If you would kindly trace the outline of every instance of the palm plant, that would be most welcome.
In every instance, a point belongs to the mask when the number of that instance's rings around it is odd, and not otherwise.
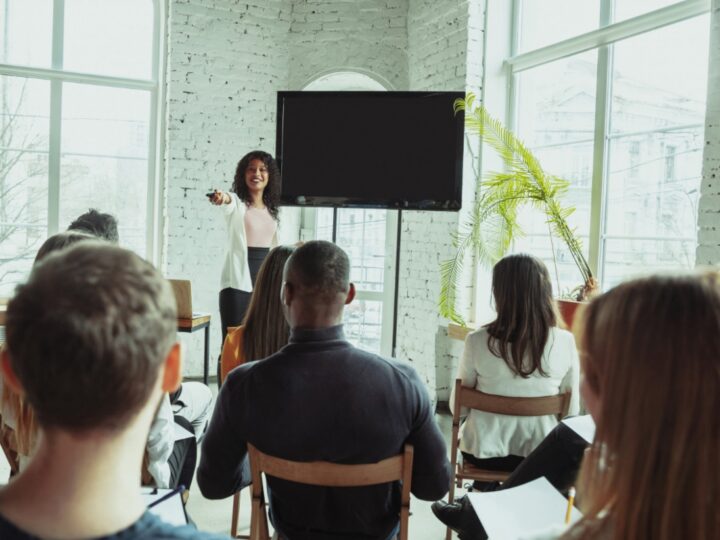
[[[576,209],[562,204],[561,200],[569,185],[568,181],[548,173],[543,169],[534,155],[515,135],[489,114],[483,106],[475,103],[475,96],[469,92],[465,99],[457,99],[454,104],[455,113],[465,111],[466,128],[498,152],[504,163],[505,171],[489,173],[484,179],[478,176],[479,194],[468,220],[452,240],[456,251],[454,257],[441,263],[441,291],[439,305],[441,315],[464,326],[464,321],[456,310],[457,290],[465,256],[472,250],[481,263],[492,265],[505,255],[513,239],[523,234],[517,218],[518,209],[527,203],[545,213],[551,236],[557,236],[565,243],[583,279],[583,283],[571,293],[576,300],[584,300],[588,294],[597,288],[597,283],[582,250],[582,244],[566,220]]]

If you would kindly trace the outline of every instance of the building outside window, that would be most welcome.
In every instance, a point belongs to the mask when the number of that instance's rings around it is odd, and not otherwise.
[[[666,0],[516,0],[514,4],[514,49],[507,61],[510,88],[508,101],[510,125],[536,155],[546,170],[571,182],[565,202],[577,208],[569,220],[582,240],[587,257],[604,290],[638,273],[693,267],[696,242],[697,210],[701,173],[709,39],[709,1],[674,2]],[[525,210],[520,220],[526,233],[512,249],[536,254],[545,260],[555,277],[556,292],[565,293],[580,284],[580,276],[562,242],[550,237],[543,213]],[[553,31],[548,33],[547,18],[553,18]]]

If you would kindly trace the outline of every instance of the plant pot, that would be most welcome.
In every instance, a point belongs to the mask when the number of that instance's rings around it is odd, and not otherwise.
[[[568,330],[572,330],[576,312],[580,306],[587,303],[573,300],[563,299],[555,299],[561,316]]]

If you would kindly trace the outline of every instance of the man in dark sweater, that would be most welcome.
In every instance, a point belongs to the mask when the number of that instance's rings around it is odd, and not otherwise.
[[[405,363],[359,350],[345,340],[341,324],[344,305],[354,300],[355,288],[349,281],[349,262],[346,253],[330,242],[311,241],[298,248],[287,262],[281,294],[287,320],[292,329],[289,344],[269,358],[245,364],[231,372],[221,390],[203,446],[197,477],[201,492],[208,498],[228,497],[249,481],[245,460],[248,442],[270,455],[298,461],[322,460],[347,464],[372,463],[400,453],[405,443],[415,445],[411,492],[420,499],[435,500],[446,494],[450,480],[450,469],[444,440],[437,426],[426,389],[413,368]],[[359,488],[331,488],[306,486],[269,478],[271,516],[281,538],[293,540],[337,538],[386,540],[396,529],[400,504],[397,483]]]

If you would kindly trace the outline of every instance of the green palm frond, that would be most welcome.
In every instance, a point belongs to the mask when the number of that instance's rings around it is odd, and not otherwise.
[[[483,106],[475,103],[475,95],[469,92],[464,99],[457,99],[454,104],[455,114],[464,110],[466,130],[475,135],[496,151],[503,161],[505,171],[493,172],[484,177],[475,179],[479,183],[478,196],[468,219],[454,240],[455,254],[452,258],[441,263],[441,291],[439,304],[441,315],[455,322],[465,324],[455,308],[459,280],[462,273],[463,261],[469,250],[482,264],[493,265],[506,253],[514,239],[524,234],[518,222],[518,208],[529,203],[545,213],[552,232],[565,243],[587,286],[596,282],[582,251],[582,245],[573,229],[566,222],[574,211],[574,207],[562,205],[561,199],[567,192],[570,184],[568,180],[546,173],[534,155],[519,138],[489,114]]]

